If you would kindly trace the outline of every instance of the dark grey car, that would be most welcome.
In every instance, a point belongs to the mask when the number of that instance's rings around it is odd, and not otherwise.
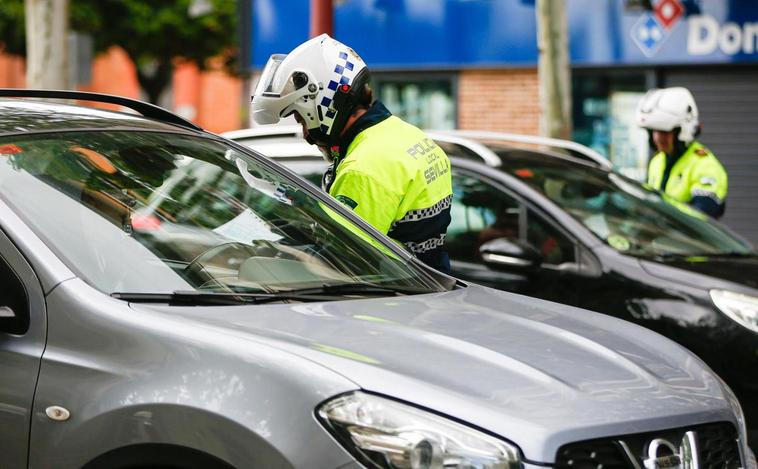
[[[0,109],[0,463],[4,468],[249,467],[515,468],[676,467],[756,467],[746,443],[742,410],[728,387],[696,357],[668,339],[632,324],[576,308],[462,283],[418,264],[403,250],[287,170],[253,152],[142,104],[132,103],[146,117],[54,104],[2,99]]]

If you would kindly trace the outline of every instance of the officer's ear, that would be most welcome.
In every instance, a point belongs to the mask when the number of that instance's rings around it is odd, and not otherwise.
[[[362,107],[369,108],[373,102],[374,98],[373,97],[373,91],[367,82],[361,91],[360,95],[358,99],[358,107]]]
[[[653,131],[648,129],[645,130],[647,130],[648,138],[648,144],[650,149],[657,153],[656,145],[655,144],[653,138]]]
[[[701,133],[703,128],[703,124],[699,122],[694,132],[694,137],[697,138]]]

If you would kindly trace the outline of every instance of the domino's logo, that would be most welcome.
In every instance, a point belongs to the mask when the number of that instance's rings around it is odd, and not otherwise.
[[[684,13],[684,8],[679,0],[658,0],[654,5],[653,11],[643,14],[634,24],[631,31],[632,39],[644,54],[648,57],[653,57],[669,36],[671,31]]]
[[[651,57],[655,54],[667,37],[668,33],[652,14],[645,14],[635,24],[632,31],[632,39],[647,57]]]

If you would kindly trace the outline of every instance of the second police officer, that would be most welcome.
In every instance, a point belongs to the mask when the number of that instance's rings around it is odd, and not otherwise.
[[[648,164],[648,185],[663,192],[677,201],[689,204],[714,218],[718,218],[723,215],[728,188],[728,180],[726,171],[714,154],[696,140],[700,130],[697,107],[693,97],[688,89],[681,87],[650,90],[642,99],[637,110],[637,125],[648,130],[651,144],[657,151]]]

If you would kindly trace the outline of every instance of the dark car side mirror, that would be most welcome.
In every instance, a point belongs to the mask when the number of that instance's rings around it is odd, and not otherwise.
[[[532,270],[539,266],[542,262],[542,256],[540,252],[527,243],[517,240],[505,238],[497,238],[481,245],[479,249],[479,254],[486,265],[499,270],[520,271],[527,271]]]

